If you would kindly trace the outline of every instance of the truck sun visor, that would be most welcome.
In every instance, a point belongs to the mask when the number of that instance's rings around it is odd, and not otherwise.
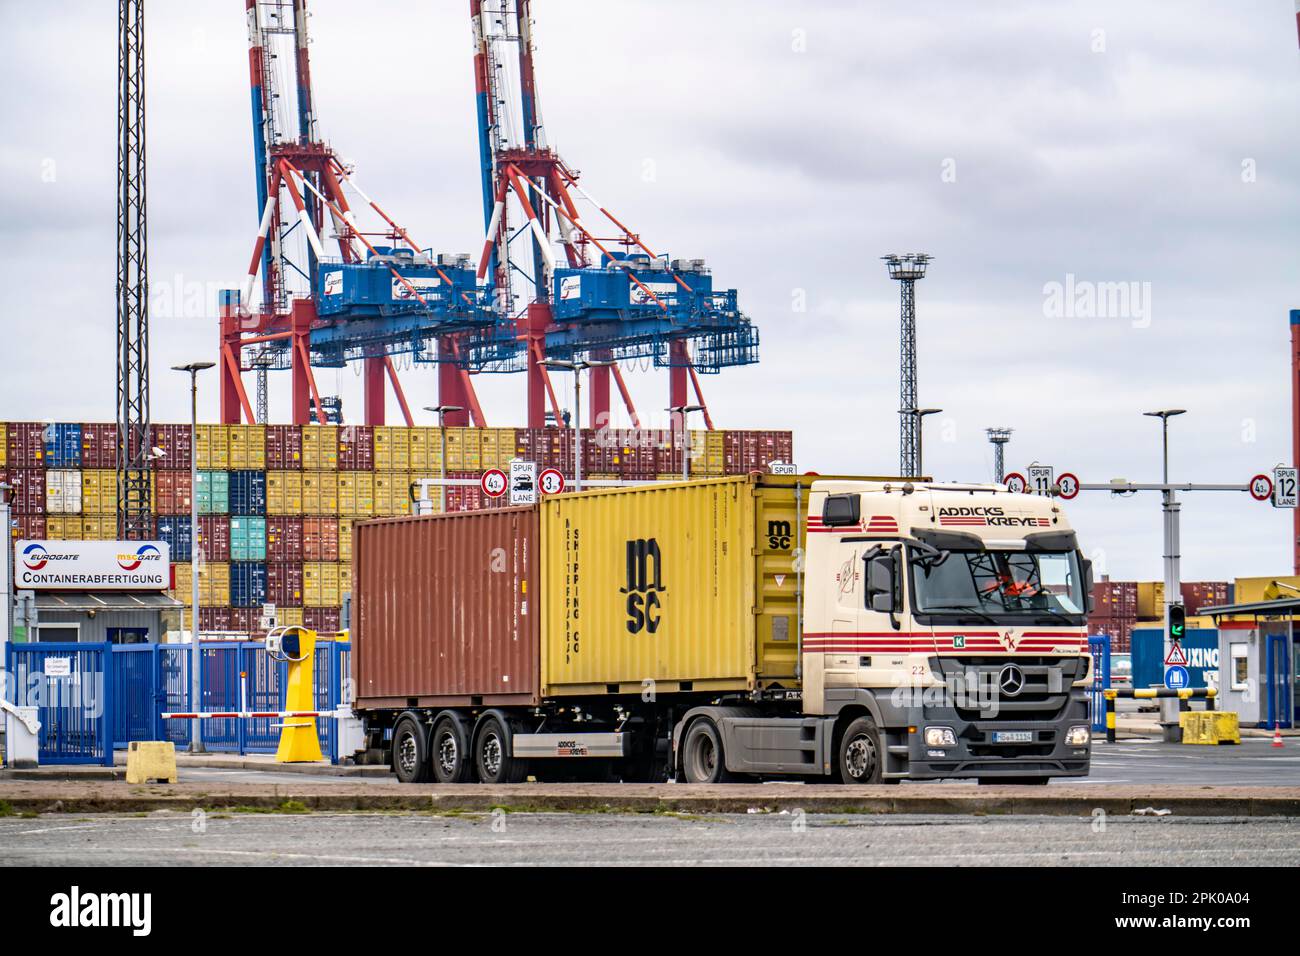
[[[981,538],[973,533],[968,532],[945,530],[938,530],[923,528],[913,528],[911,534],[918,540],[936,549],[943,551],[961,551],[984,550],[985,546]]]
[[[1078,550],[1077,536],[1073,530],[1055,530],[1042,532],[1030,533],[1025,536],[1026,552],[1065,552]]]

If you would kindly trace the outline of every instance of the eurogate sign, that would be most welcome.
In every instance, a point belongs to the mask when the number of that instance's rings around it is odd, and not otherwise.
[[[170,585],[170,561],[169,544],[161,541],[63,541],[21,540],[15,545],[14,564],[15,584],[17,588],[36,590],[164,590]]]

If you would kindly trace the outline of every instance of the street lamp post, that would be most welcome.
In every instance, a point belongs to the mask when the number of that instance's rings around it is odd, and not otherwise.
[[[196,712],[202,712],[201,693],[201,654],[199,640],[199,561],[197,561],[199,544],[197,495],[197,372],[214,367],[214,362],[193,362],[185,365],[173,366],[173,370],[189,373],[191,381],[191,485],[190,528],[191,550],[191,628],[190,675],[191,709]],[[201,730],[201,721],[195,718],[191,723],[191,738],[190,749],[192,753],[205,753]]]
[[[924,476],[923,456],[923,421],[926,416],[942,413],[943,409],[939,408],[908,408],[899,410],[901,414],[910,414],[916,417],[916,459],[917,473],[914,477],[920,478]]]
[[[664,409],[674,416],[681,415],[681,426],[679,430],[682,437],[683,448],[682,455],[682,475],[683,481],[689,481],[689,464],[690,442],[687,418],[688,413],[705,410],[703,405],[678,405]]]
[[[575,437],[574,444],[574,491],[581,491],[582,473],[582,442],[581,419],[581,372],[591,368],[612,366],[615,362],[608,360],[578,360],[546,359],[541,364],[548,367],[568,370],[574,372],[574,404],[573,425]]]
[[[446,513],[446,486],[447,462],[446,445],[445,414],[463,411],[463,406],[445,405],[425,406],[424,410],[437,414],[439,423],[440,443],[440,477],[441,477],[439,502],[440,504],[439,513]]]

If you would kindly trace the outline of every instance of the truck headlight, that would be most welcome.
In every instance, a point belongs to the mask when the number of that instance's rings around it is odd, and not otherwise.
[[[926,727],[924,734],[924,739],[926,747],[955,747],[957,742],[954,732],[950,727]]]
[[[1066,744],[1070,746],[1079,747],[1088,745],[1090,741],[1091,732],[1089,727],[1085,725],[1080,725],[1069,728],[1065,740]]]

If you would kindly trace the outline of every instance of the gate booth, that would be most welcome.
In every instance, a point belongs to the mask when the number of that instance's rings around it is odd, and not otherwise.
[[[1300,609],[1300,597],[1199,608],[1198,613],[1213,616],[1219,628],[1220,671],[1220,701],[1223,709],[1237,712],[1242,725],[1272,729],[1297,727],[1299,697],[1297,693],[1297,639],[1295,618]]]

